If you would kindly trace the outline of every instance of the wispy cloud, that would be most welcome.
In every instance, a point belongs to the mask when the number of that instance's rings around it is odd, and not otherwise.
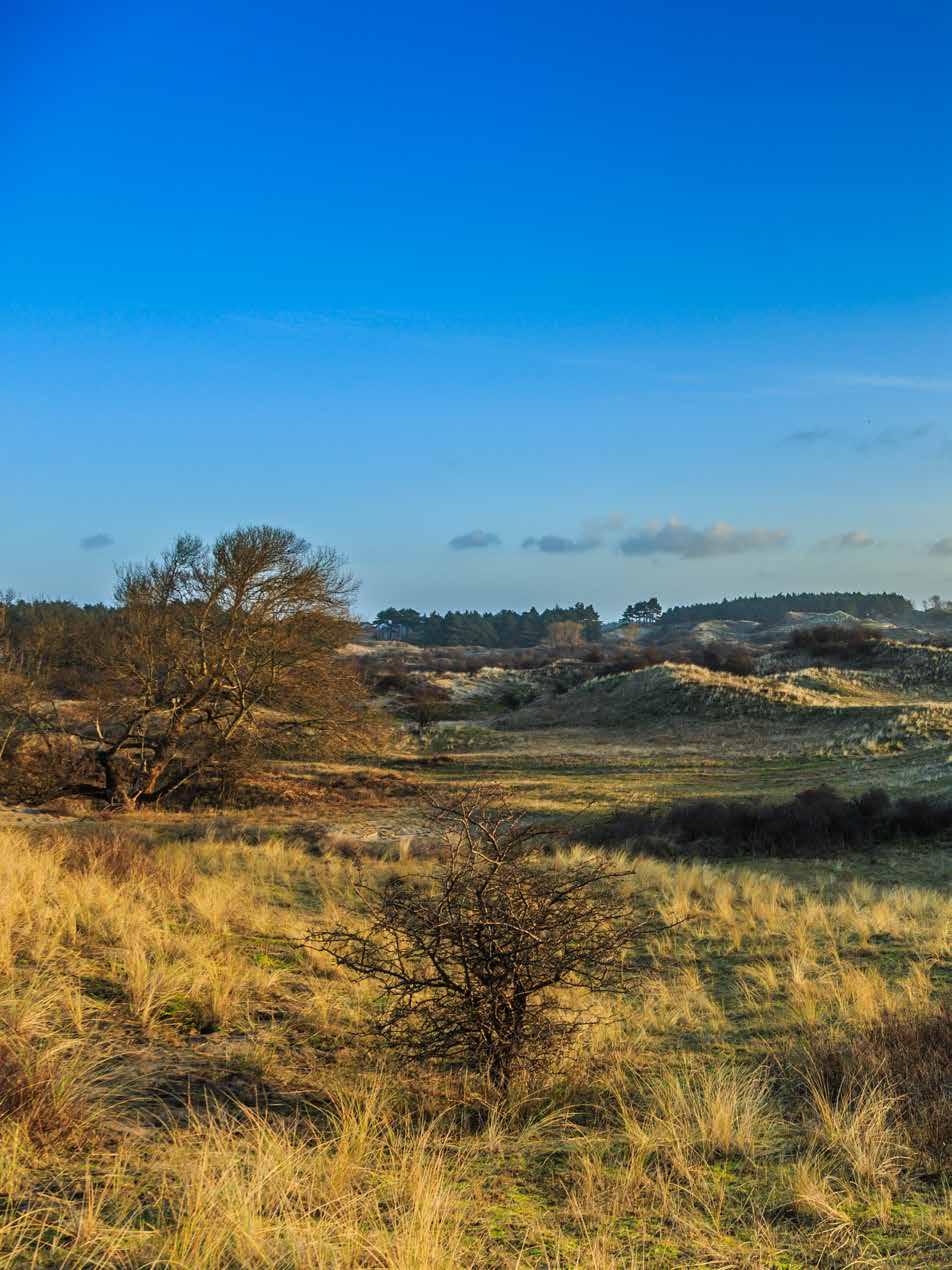
[[[802,429],[789,434],[784,438],[785,442],[801,445],[813,445],[831,439],[834,435],[834,429],[828,428]]]
[[[704,529],[693,528],[676,520],[671,520],[665,525],[644,527],[621,541],[619,547],[623,554],[631,556],[645,556],[657,554],[668,554],[687,559],[696,559],[769,550],[785,546],[790,537],[789,530],[760,528],[741,530],[720,521]]]
[[[431,324],[431,317],[426,313],[379,309],[366,310],[296,311],[278,310],[270,313],[260,312],[231,312],[221,315],[223,321],[252,329],[305,335],[337,329],[346,330],[379,330],[389,328],[400,329],[410,326],[425,326]]]
[[[952,379],[921,376],[907,376],[899,375],[854,373],[835,375],[836,382],[845,386],[881,388],[922,392],[952,392]]]
[[[891,426],[862,437],[855,443],[857,452],[863,453],[881,450],[892,451],[903,449],[929,436],[934,431],[931,423],[911,426]]]
[[[952,537],[946,536],[931,544],[928,550],[930,555],[946,557],[952,556]]]
[[[601,545],[602,539],[597,536],[585,536],[577,538],[571,538],[558,535],[548,534],[537,537],[533,536],[524,539],[522,545],[526,549],[535,549],[548,554],[569,554],[589,551]]]
[[[858,454],[870,454],[878,452],[892,452],[912,447],[936,433],[935,426],[930,423],[911,425],[893,425],[876,429],[869,421],[863,429],[849,429],[826,426],[800,429],[786,435],[783,439],[784,444],[806,448],[827,443],[839,446]]]
[[[877,540],[865,531],[861,530],[852,530],[822,539],[817,543],[817,547],[822,550],[857,549],[866,548],[878,545]]]
[[[99,550],[114,545],[115,540],[109,533],[101,532],[81,538],[79,545],[84,550]]]
[[[448,546],[454,550],[481,549],[500,544],[501,540],[496,533],[479,529],[475,529],[450,539]]]

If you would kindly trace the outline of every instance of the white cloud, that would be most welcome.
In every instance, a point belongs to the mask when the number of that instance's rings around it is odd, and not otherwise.
[[[866,548],[878,545],[875,539],[864,530],[851,530],[846,532],[820,540],[817,545],[820,549],[853,549]]]
[[[623,554],[634,556],[647,556],[657,554],[668,554],[687,559],[696,559],[769,550],[785,546],[791,536],[788,529],[756,528],[741,530],[720,521],[704,529],[696,529],[673,519],[662,526],[647,526],[623,539],[619,545]]]
[[[589,551],[601,545],[601,538],[596,536],[584,537],[576,539],[550,534],[537,537],[528,537],[523,540],[522,547],[528,549],[535,549],[548,554],[568,554]]]

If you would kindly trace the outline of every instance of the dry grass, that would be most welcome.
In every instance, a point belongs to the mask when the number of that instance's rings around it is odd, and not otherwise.
[[[952,1212],[942,1180],[929,1175],[902,1135],[891,1093],[873,1078],[834,1095],[800,1076],[796,1056],[817,1027],[844,1035],[885,1011],[925,1006],[937,992],[952,946],[952,908],[943,853],[917,856],[918,885],[881,885],[845,864],[829,870],[625,860],[632,904],[685,925],[655,939],[637,993],[605,1005],[603,1019],[545,1089],[517,1091],[501,1106],[476,1082],[449,1074],[383,1069],[354,1032],[374,1005],[372,992],[289,940],[345,900],[355,864],[336,851],[317,856],[289,839],[164,841],[158,819],[149,829],[0,831],[0,1267],[401,1267],[503,1267],[952,1265]],[[363,869],[424,870],[432,865],[408,852],[364,853]]]

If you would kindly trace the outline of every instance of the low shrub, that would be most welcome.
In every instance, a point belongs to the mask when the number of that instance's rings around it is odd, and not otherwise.
[[[756,665],[754,655],[751,649],[745,645],[735,644],[712,643],[706,646],[701,653],[700,662],[706,669],[745,677],[754,674]]]
[[[594,845],[611,845],[630,840],[659,839],[670,853],[673,844],[690,845],[700,854],[721,858],[751,855],[801,857],[831,855],[838,851],[870,849],[883,842],[904,838],[931,838],[952,831],[952,802],[940,799],[916,798],[892,799],[884,789],[873,789],[853,798],[844,797],[827,785],[802,791],[783,803],[767,803],[751,800],[698,800],[677,804],[665,812],[619,808],[590,827],[585,837]]]
[[[404,692],[413,685],[414,678],[408,666],[398,658],[389,657],[385,658],[362,657],[352,659],[352,663],[365,687],[378,696]]]
[[[509,710],[516,710],[536,699],[539,694],[539,689],[530,683],[525,685],[511,685],[505,688],[499,695],[497,699],[499,705],[503,708]]]
[[[56,733],[38,731],[17,738],[7,745],[0,757],[0,798],[7,802],[37,805],[71,788],[96,779],[97,773],[93,756],[69,737]]]
[[[671,653],[650,645],[642,647],[621,650],[603,658],[590,674],[590,678],[602,678],[622,673],[626,673],[647,668],[671,659]]]
[[[637,839],[640,840],[658,831],[661,826],[659,817],[648,810],[618,808],[608,815],[590,826],[584,834],[586,841],[592,845],[601,846],[611,846]]]
[[[665,927],[640,915],[608,861],[590,853],[553,870],[546,857],[555,845],[551,831],[527,821],[507,805],[497,786],[468,789],[448,805],[433,804],[430,825],[443,837],[444,857],[424,876],[391,875],[377,885],[362,877],[354,881],[356,903],[333,925],[308,932],[306,942],[362,981],[371,981],[379,992],[371,1033],[403,1060],[485,1073],[490,1085],[504,1091],[516,1075],[539,1074],[568,1053],[570,1042],[597,1018],[595,1011],[578,1008],[578,997],[629,990],[649,940]]]
[[[754,653],[748,646],[740,644],[717,643],[707,644],[686,643],[678,646],[658,646],[648,644],[604,655],[601,660],[592,670],[589,677],[598,678],[644,669],[664,663],[700,666],[710,670],[744,676],[754,674],[756,669]]]
[[[845,661],[856,660],[870,653],[883,637],[882,632],[873,628],[857,626],[818,625],[814,627],[795,629],[788,640],[790,649],[816,657]]]

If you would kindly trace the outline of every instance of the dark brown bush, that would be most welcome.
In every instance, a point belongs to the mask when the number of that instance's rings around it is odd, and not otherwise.
[[[624,649],[608,654],[592,673],[591,678],[601,678],[622,673],[627,673],[660,664],[665,661],[678,659],[672,653],[650,645],[631,649]]]
[[[598,678],[645,669],[665,662],[702,666],[708,669],[743,676],[755,674],[756,665],[753,651],[745,645],[717,643],[705,645],[689,643],[675,646],[659,646],[648,644],[606,653],[591,672],[590,678]]]
[[[55,732],[37,732],[17,738],[15,742],[7,746],[0,762],[0,798],[11,803],[21,803],[33,806],[44,802],[68,789],[94,778],[96,771],[93,756],[72,738]]]
[[[502,690],[497,699],[502,707],[509,710],[516,710],[534,700],[539,694],[539,690],[528,685],[512,685]]]
[[[603,846],[612,846],[620,843],[643,839],[658,832],[661,823],[658,817],[650,811],[633,809],[619,808],[590,826],[583,834],[586,841],[592,845]]]
[[[390,693],[406,691],[414,681],[412,673],[406,663],[396,658],[389,657],[385,659],[366,656],[358,659],[353,659],[353,664],[365,687],[376,695],[386,695]]]
[[[373,691],[379,695],[383,695],[406,692],[413,687],[414,681],[411,675],[406,671],[388,670],[379,675],[372,683]]]
[[[705,647],[700,656],[700,662],[706,669],[745,677],[751,675],[755,672],[756,665],[754,655],[751,649],[745,645],[737,645],[718,643],[712,643]]]
[[[845,661],[856,660],[868,655],[883,638],[882,632],[874,628],[855,626],[820,625],[812,628],[799,628],[793,631],[789,640],[789,646],[792,650],[808,654],[815,657]]]
[[[678,804],[666,811],[618,808],[588,829],[586,839],[596,845],[609,845],[633,839],[652,839],[690,847],[698,854],[718,858],[754,855],[805,857],[827,856],[845,850],[870,850],[885,842],[906,838],[931,838],[952,832],[952,802],[943,799],[903,798],[894,801],[884,789],[873,789],[853,798],[844,797],[827,785],[801,791],[783,803],[736,800],[701,799]]]
[[[324,853],[328,855],[335,855],[351,861],[359,861],[367,852],[368,844],[367,840],[359,838],[352,834],[340,833],[333,833],[326,836],[323,843]]]

